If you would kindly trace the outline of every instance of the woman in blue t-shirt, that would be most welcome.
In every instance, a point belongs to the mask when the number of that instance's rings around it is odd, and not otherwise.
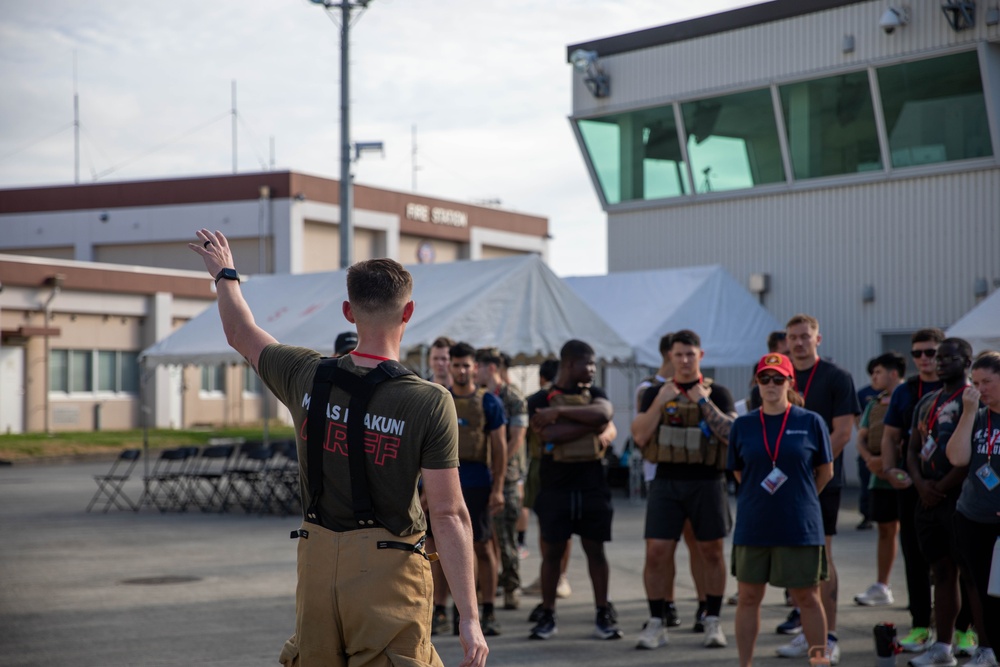
[[[952,466],[968,466],[968,473],[963,483],[954,516],[955,533],[963,574],[971,581],[976,597],[971,606],[974,625],[979,632],[979,648],[970,665],[997,665],[996,651],[1000,646],[1000,598],[989,594],[988,590],[991,568],[1000,567],[995,561],[996,544],[1000,537],[1000,352],[986,351],[978,355],[970,367],[973,386],[964,389],[962,414],[947,445],[946,454]]]
[[[755,378],[760,390],[762,407],[736,419],[730,432],[728,464],[740,483],[733,540],[732,571],[739,584],[735,629],[741,667],[750,666],[760,625],[759,610],[768,583],[789,590],[796,605],[800,608],[803,631],[808,644],[823,656],[826,652],[826,620],[819,593],[819,582],[827,577],[823,524],[818,495],[833,475],[833,460],[827,427],[819,415],[799,407],[803,402],[794,389],[794,370],[789,358],[780,354],[767,354],[758,363]]]

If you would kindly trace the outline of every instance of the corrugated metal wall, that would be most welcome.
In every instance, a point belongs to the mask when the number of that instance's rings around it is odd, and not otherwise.
[[[815,190],[609,214],[609,270],[614,271],[720,263],[746,286],[750,273],[770,273],[772,287],[763,304],[781,321],[797,312],[808,312],[821,320],[821,353],[839,361],[862,382],[866,360],[880,352],[880,334],[931,325],[946,327],[976,304],[974,288],[975,279],[1000,280],[1000,167],[980,170]],[[862,303],[863,286],[874,285],[875,302]]]

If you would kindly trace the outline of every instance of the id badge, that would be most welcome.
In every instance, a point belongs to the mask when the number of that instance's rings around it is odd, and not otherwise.
[[[928,435],[926,440],[920,452],[920,456],[923,461],[927,462],[930,460],[937,448],[937,445],[932,435]]]
[[[786,482],[788,478],[781,470],[776,467],[775,466],[765,479],[761,482],[761,486],[772,495]]]
[[[991,491],[1000,486],[1000,478],[988,462],[976,471],[976,475],[985,486],[988,491]]]

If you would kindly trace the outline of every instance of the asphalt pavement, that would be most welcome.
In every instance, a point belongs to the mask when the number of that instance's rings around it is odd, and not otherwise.
[[[297,518],[199,512],[163,513],[150,509],[85,514],[84,509],[96,489],[92,476],[107,471],[108,462],[0,466],[0,663],[9,667],[49,665],[83,667],[186,665],[229,666],[277,665],[279,649],[294,627],[295,544],[288,533],[299,525]],[[573,594],[557,604],[559,634],[547,641],[530,641],[527,616],[539,599],[525,595],[520,610],[497,612],[504,634],[490,640],[489,665],[606,666],[737,664],[732,605],[723,607],[722,624],[730,643],[726,648],[706,649],[691,628],[696,604],[685,547],[678,548],[676,603],[684,625],[670,632],[670,646],[654,651],[635,650],[635,639],[648,614],[642,582],[644,505],[615,492],[614,541],[607,546],[611,569],[610,591],[625,638],[615,641],[592,640],[594,605],[582,549],[575,543],[569,573]],[[876,532],[854,530],[860,519],[853,492],[844,497],[833,555],[840,575],[839,632],[843,666],[874,665],[872,626],[886,620],[908,629],[902,562],[897,562],[892,578],[896,606],[876,609],[856,606],[851,599],[874,581]],[[756,665],[779,667],[809,662],[777,658],[773,650],[788,639],[773,630],[789,613],[780,590],[771,588],[762,606]],[[528,536],[529,556],[521,562],[523,580],[532,581],[538,573],[537,533],[534,524]],[[446,665],[457,665],[462,652],[456,636],[434,638]],[[140,495],[140,474],[125,489],[134,499]],[[731,577],[727,596],[736,589]]]

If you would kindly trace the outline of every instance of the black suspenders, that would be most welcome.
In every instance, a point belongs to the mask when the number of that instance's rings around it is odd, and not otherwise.
[[[326,412],[331,388],[334,384],[350,394],[347,425],[348,458],[350,470],[353,509],[358,528],[374,527],[377,523],[368,482],[365,463],[364,420],[368,404],[378,385],[384,381],[412,374],[409,370],[394,360],[384,361],[364,376],[360,377],[340,368],[336,359],[324,358],[320,362],[315,373],[307,419],[307,460],[308,486],[311,500],[305,518],[309,522],[321,525],[318,508],[323,489],[323,450],[328,422]]]

